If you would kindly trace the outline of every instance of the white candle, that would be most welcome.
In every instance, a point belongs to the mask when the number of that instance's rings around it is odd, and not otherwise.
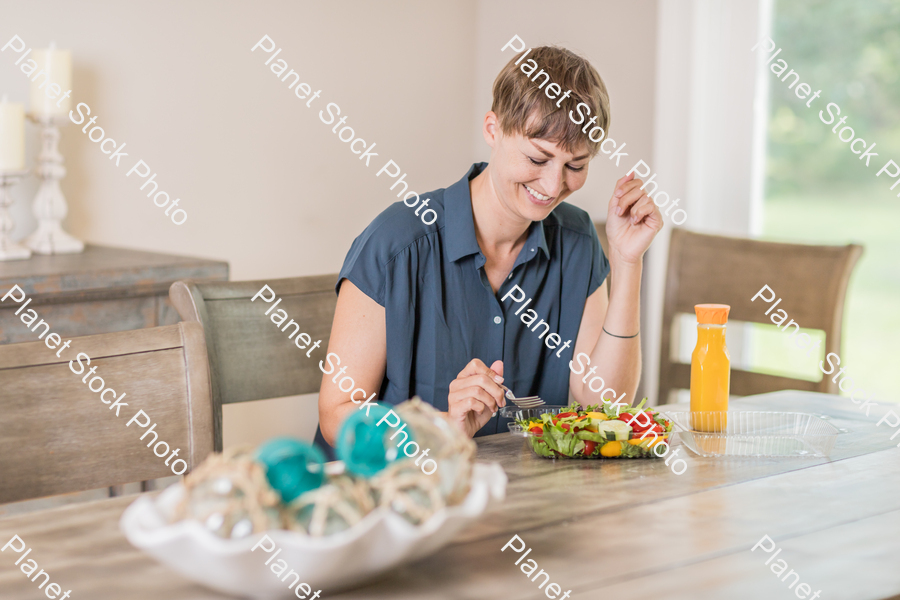
[[[51,42],[49,50],[34,50],[32,57],[37,64],[36,70],[30,77],[31,81],[30,94],[30,107],[33,114],[40,118],[45,118],[65,115],[70,111],[71,97],[63,97],[70,88],[71,82],[71,52],[67,50],[59,50],[55,48],[55,44]]]
[[[5,94],[0,102],[0,171],[16,171],[23,170],[25,165],[24,158],[25,153],[24,132],[24,108],[22,104],[16,103],[8,103]]]

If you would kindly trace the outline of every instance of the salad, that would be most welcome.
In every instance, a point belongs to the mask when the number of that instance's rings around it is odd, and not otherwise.
[[[588,406],[586,410],[577,405],[570,406],[555,414],[548,412],[516,422],[525,433],[533,451],[540,456],[554,458],[558,456],[573,458],[629,458],[660,457],[652,450],[657,444],[666,443],[673,426],[671,422],[652,409],[643,409],[646,397],[637,407],[613,408],[613,402],[605,401],[601,404]]]

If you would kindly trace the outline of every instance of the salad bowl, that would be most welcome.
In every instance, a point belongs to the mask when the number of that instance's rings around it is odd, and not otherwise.
[[[599,459],[606,458],[660,458],[666,455],[665,445],[669,444],[673,426],[672,422],[652,409],[642,409],[646,399],[635,407],[613,407],[613,403],[606,401],[599,405],[592,405],[583,410],[579,405],[567,406],[547,406],[525,409],[505,406],[501,415],[515,420],[508,425],[511,434],[524,436],[531,450],[539,456],[552,459],[561,458]]]

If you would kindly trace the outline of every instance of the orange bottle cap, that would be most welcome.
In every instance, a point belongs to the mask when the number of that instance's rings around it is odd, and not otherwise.
[[[722,304],[699,304],[695,306],[695,311],[697,318],[699,324],[712,324],[723,325],[727,322],[730,306]]]

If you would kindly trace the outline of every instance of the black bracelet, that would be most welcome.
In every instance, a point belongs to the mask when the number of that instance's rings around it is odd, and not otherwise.
[[[614,337],[622,339],[630,339],[638,336],[639,332],[631,336],[620,336],[613,334],[612,334],[606,330],[605,331],[605,327],[602,327],[602,331],[611,336]]]

